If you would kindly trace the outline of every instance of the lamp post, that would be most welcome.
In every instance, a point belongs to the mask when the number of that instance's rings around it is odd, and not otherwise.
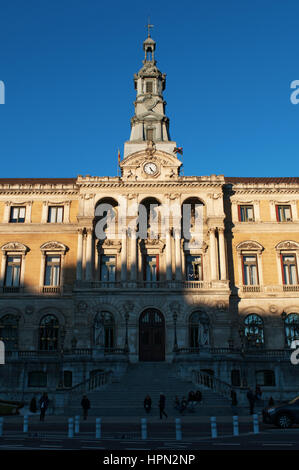
[[[62,326],[60,332],[60,378],[58,387],[62,389],[64,384],[63,369],[64,349],[64,342],[66,334],[65,328],[66,327]]]
[[[127,311],[125,314],[125,345],[124,350],[127,355],[129,352],[128,335],[128,326],[129,314]]]
[[[173,313],[174,329],[174,341],[173,352],[178,352],[177,335],[177,326],[176,328],[177,322],[177,318],[178,316],[176,312]]]

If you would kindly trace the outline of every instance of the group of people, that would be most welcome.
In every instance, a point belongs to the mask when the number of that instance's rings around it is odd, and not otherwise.
[[[166,412],[165,413],[166,402],[166,398],[164,394],[161,391],[158,405],[160,413],[160,418],[161,420],[164,415],[167,419],[168,416]],[[147,394],[144,400],[144,408],[146,412],[146,413],[150,413],[152,405],[152,400],[149,394]]]
[[[49,399],[47,393],[43,393],[39,401],[40,417],[40,421],[44,421],[46,412],[48,408],[49,404]],[[37,401],[35,395],[30,402],[30,406],[29,408],[32,413],[36,413],[37,411]]]
[[[178,396],[175,397],[174,402],[174,408],[177,409],[182,415],[187,409],[191,412],[195,412],[195,407],[201,403],[202,399],[202,394],[200,390],[195,391],[197,392],[190,391],[187,399],[184,395],[181,401]]]

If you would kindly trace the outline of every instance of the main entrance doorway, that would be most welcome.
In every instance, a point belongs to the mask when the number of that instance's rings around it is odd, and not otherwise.
[[[165,361],[165,322],[163,314],[159,311],[155,309],[146,309],[141,315],[139,321],[139,361]]]

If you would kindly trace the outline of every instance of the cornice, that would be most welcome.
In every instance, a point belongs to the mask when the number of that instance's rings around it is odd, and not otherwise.
[[[65,197],[79,195],[79,188],[72,190],[49,189],[44,190],[31,188],[26,188],[24,189],[20,187],[15,189],[4,189],[0,187],[0,197],[9,195],[10,196],[18,196],[18,195],[22,196],[26,195],[30,196],[37,195],[39,196],[44,195],[54,195],[67,196]]]

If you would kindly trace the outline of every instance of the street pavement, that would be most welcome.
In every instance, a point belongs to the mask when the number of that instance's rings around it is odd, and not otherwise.
[[[156,416],[147,416],[147,439],[141,439],[141,431],[140,418],[124,417],[120,419],[107,417],[102,419],[101,428],[101,439],[96,439],[96,430],[95,417],[88,417],[87,421],[80,421],[80,432],[69,439],[68,434],[68,417],[60,416],[46,416],[45,422],[40,422],[38,416],[29,416],[28,433],[23,433],[23,416],[8,416],[4,418],[3,433],[0,439],[0,450],[111,450],[115,449],[126,450],[175,450],[179,451],[200,450],[299,450],[299,426],[284,430],[262,423],[259,416],[259,433],[254,435],[253,430],[252,416],[239,416],[239,436],[233,436],[232,416],[222,416],[217,418],[217,438],[211,438],[211,431],[210,418],[203,416],[182,416],[181,420],[182,428],[182,440],[176,440],[175,419],[171,417],[161,420]]]

